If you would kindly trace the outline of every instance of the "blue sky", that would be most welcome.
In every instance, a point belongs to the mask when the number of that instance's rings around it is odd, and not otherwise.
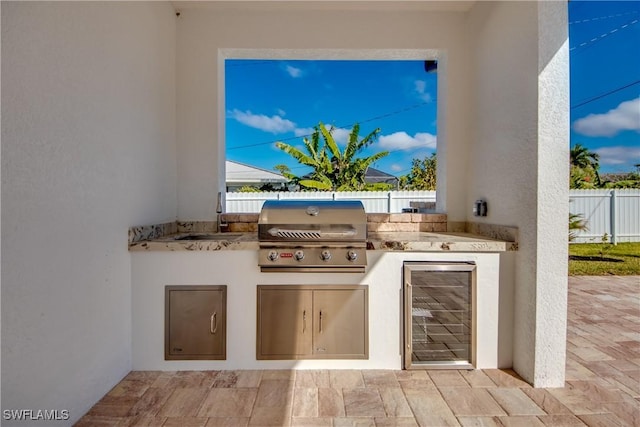
[[[571,145],[579,143],[600,155],[600,172],[625,172],[633,170],[633,165],[640,163],[640,1],[570,1],[569,6],[569,36],[571,76]]]
[[[365,155],[385,150],[391,153],[373,166],[396,176],[408,174],[412,158],[423,158],[435,151],[437,138],[436,119],[437,73],[425,73],[423,61],[274,61],[255,59],[225,61],[226,153],[228,159],[270,170],[277,164],[287,164],[295,174],[304,174],[308,170],[274,146],[277,140],[301,147],[303,136],[310,134],[319,121],[336,127],[335,138],[343,143],[353,123],[361,123],[360,137],[364,136],[376,128],[381,128],[380,138]],[[571,71],[571,144],[579,143],[600,154],[601,172],[623,172],[633,170],[633,165],[640,162],[640,22],[640,1],[570,1],[569,6],[569,19]]]

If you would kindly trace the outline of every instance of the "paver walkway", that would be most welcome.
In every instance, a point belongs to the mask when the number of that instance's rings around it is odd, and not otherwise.
[[[534,389],[510,370],[442,371],[332,370],[308,371],[221,371],[131,372],[92,408],[76,425],[81,426],[373,426],[555,426],[577,425],[600,426],[640,426],[640,276],[622,277],[569,277],[566,387],[551,389]]]

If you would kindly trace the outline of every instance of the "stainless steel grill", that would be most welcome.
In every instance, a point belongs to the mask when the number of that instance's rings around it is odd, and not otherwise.
[[[261,271],[272,272],[276,271],[315,272],[363,272],[367,263],[366,254],[367,219],[363,204],[359,201],[289,200],[265,201],[259,217],[258,230],[260,244],[259,261]]]

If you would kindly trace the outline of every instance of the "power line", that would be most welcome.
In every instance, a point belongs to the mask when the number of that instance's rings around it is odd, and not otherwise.
[[[639,12],[637,11],[629,11],[631,12],[624,13],[620,13],[613,15],[608,15],[599,17],[583,19],[581,20],[572,21],[568,23],[570,25],[584,23],[596,21],[613,18],[631,15],[632,14],[636,14]]]
[[[569,49],[570,53],[578,49],[589,47],[602,40],[609,36],[611,36],[618,32],[638,23],[639,22],[638,18],[624,24],[617,28],[615,28],[598,36],[591,38],[591,39]]]
[[[570,107],[570,109],[574,109],[590,103],[597,100],[618,92],[630,87],[631,87],[640,83],[640,80],[637,80],[633,82],[618,88],[611,90],[603,94],[594,97],[584,101],[576,105]]]
[[[356,123],[366,123],[378,120],[409,111],[423,106],[430,103],[428,102],[424,102],[416,104],[407,107],[377,116],[367,119],[361,121],[357,121],[349,125],[341,125],[335,127],[339,128],[343,128],[352,127]],[[248,148],[265,145],[269,145],[281,141],[287,141],[301,138],[310,136],[313,134],[306,134],[304,135],[299,135],[287,138],[282,138],[275,140],[250,144],[239,146],[231,147],[227,147],[227,150],[234,150]]]

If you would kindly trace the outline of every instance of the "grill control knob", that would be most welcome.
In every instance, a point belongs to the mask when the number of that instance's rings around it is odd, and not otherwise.
[[[326,250],[323,250],[320,255],[321,260],[325,261],[329,261],[331,259],[331,255],[330,251]]]
[[[278,252],[276,251],[270,251],[267,256],[268,260],[272,261],[276,261],[278,258]]]
[[[299,250],[294,253],[294,259],[298,261],[300,261],[304,259],[304,252],[300,250]]]
[[[356,252],[352,250],[349,250],[346,256],[349,261],[354,261],[356,260],[358,256]]]

